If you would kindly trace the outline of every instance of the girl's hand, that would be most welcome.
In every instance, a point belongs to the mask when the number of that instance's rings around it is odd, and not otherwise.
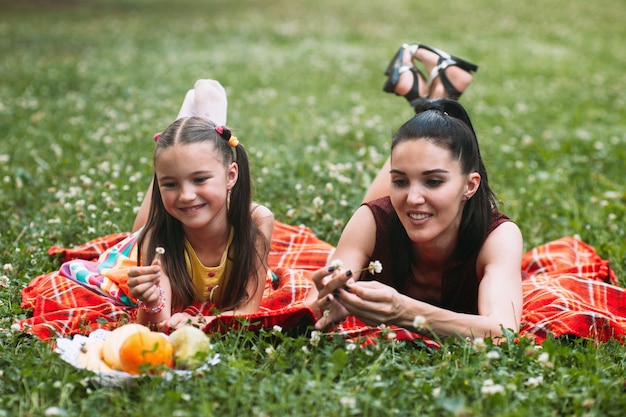
[[[167,331],[171,330],[175,330],[179,328],[189,324],[193,325],[202,329],[216,318],[215,316],[193,316],[187,313],[174,313],[169,319],[164,321],[159,324],[159,328]]]
[[[155,259],[150,266],[131,267],[128,271],[128,284],[131,294],[139,300],[147,304],[155,303],[159,301],[160,297],[160,288],[159,290],[161,268],[160,261]]]

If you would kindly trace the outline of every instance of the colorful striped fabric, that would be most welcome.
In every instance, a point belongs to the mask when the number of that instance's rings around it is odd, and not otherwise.
[[[540,343],[550,334],[556,336],[571,335],[604,341],[613,338],[623,339],[626,326],[626,290],[616,285],[617,280],[606,261],[600,258],[593,248],[574,238],[566,237],[535,248],[523,256],[523,284],[524,302],[521,335],[533,337]],[[133,300],[122,296],[128,293],[122,272],[128,260],[132,260],[133,236],[129,234],[113,234],[96,239],[76,248],[51,247],[48,254],[59,256],[65,262],[59,270],[36,277],[22,292],[22,308],[32,309],[32,316],[18,323],[19,328],[44,340],[52,341],[57,337],[66,337],[76,334],[86,334],[98,328],[111,329],[134,319],[136,312]],[[310,280],[312,272],[326,265],[327,260],[334,249],[330,244],[319,239],[309,228],[276,222],[271,244],[270,265],[277,279],[268,278],[260,311],[255,314],[234,318],[223,318],[210,324],[205,331],[224,331],[243,326],[255,329],[280,326],[286,331],[301,333],[314,323],[315,315],[302,303],[314,286]],[[384,328],[369,327],[354,317],[350,317],[333,330],[348,338],[371,344],[379,337],[392,335],[398,340],[414,340],[422,337],[407,330],[392,326]],[[213,306],[207,302],[195,302],[184,310],[188,313],[210,315]],[[114,277],[111,283],[106,281],[107,274]],[[427,344],[436,345],[433,341],[425,340]]]

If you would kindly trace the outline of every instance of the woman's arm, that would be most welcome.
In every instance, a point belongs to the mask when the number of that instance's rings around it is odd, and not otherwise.
[[[316,288],[307,298],[305,304],[311,308],[319,318],[316,328],[323,328],[332,323],[346,318],[347,312],[343,306],[334,299],[334,294],[348,282],[352,283],[358,280],[361,274],[360,269],[369,262],[374,249],[376,236],[376,226],[372,211],[366,206],[360,206],[348,222],[343,231],[335,250],[330,258],[330,265],[315,271],[312,277]],[[342,264],[340,269],[329,270],[329,266],[336,260],[341,260]],[[322,314],[326,309],[329,314]]]
[[[502,335],[502,328],[519,330],[522,303],[521,280],[521,259],[523,252],[523,245],[521,233],[515,223],[507,222],[501,225],[490,234],[479,253],[477,267],[479,275],[483,277],[479,287],[477,315],[458,313],[431,305],[398,293],[395,289],[375,281],[353,283],[338,292],[335,296],[347,311],[370,325],[393,324],[406,328],[412,328],[421,333],[431,333],[441,337],[453,336],[468,337],[493,337]],[[424,319],[419,328],[414,328],[414,320],[419,316]]]

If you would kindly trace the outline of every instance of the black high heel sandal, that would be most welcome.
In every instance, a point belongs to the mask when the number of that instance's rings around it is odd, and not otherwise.
[[[413,76],[413,83],[410,90],[403,96],[413,108],[428,98],[426,97],[421,97],[419,93],[419,74],[425,81],[425,78],[422,73],[418,69],[411,65],[402,65],[402,66],[395,68],[388,78],[383,88],[384,92],[392,93],[399,96],[401,95],[394,92],[400,75],[401,74],[407,71],[411,72]],[[397,74],[396,78],[391,76]]]
[[[439,77],[450,99],[456,100],[461,96],[462,92],[457,89],[452,83],[444,71],[451,66],[456,66],[468,72],[475,72],[479,69],[477,65],[466,60],[449,54],[436,48],[421,44],[417,44],[417,49],[422,48],[430,51],[438,55],[439,57],[437,65],[433,68],[429,75],[429,84],[432,84],[433,80]]]

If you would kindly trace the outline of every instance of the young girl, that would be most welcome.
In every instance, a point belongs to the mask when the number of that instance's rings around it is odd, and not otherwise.
[[[521,263],[523,244],[519,228],[498,210],[480,154],[475,132],[463,107],[455,101],[445,99],[429,103],[399,129],[393,139],[386,185],[379,181],[372,184],[368,195],[375,199],[361,206],[346,225],[332,258],[343,262],[344,268],[330,267],[321,269],[313,275],[319,293],[317,305],[323,313],[316,327],[323,328],[332,323],[341,321],[350,314],[370,325],[391,324],[439,336],[483,337],[502,335],[502,328],[518,330],[522,312]],[[379,260],[383,266],[382,274],[363,275],[369,262]]]
[[[156,148],[154,152],[154,178],[147,221],[138,238],[139,266],[128,270],[128,286],[141,305],[136,320],[144,324],[157,324],[174,328],[189,321],[198,324],[198,317],[175,312],[183,309],[195,300],[210,301],[218,306],[221,314],[246,314],[258,311],[265,283],[269,241],[252,219],[251,210],[251,182],[247,156],[243,147],[226,127],[219,126],[204,117],[185,117],[177,120],[156,137]],[[164,253],[157,255],[157,249]]]

